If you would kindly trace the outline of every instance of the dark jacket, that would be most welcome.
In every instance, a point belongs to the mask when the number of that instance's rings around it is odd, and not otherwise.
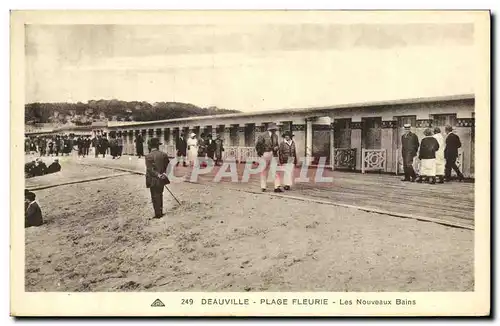
[[[57,162],[53,162],[47,167],[46,174],[55,173],[60,171],[61,169],[61,165]]]
[[[37,165],[35,161],[31,162],[29,162],[25,164],[25,174],[29,177],[41,176],[45,174],[46,174],[47,167],[44,162],[39,162]]]
[[[42,212],[39,206],[36,202],[31,202],[25,211],[25,227],[35,226],[39,226],[43,224]]]
[[[214,139],[215,147],[215,154],[214,152],[215,159],[220,160],[222,159],[222,153],[225,151],[222,139],[216,139],[215,141]]]
[[[295,143],[292,139],[290,146],[284,141],[282,141],[279,147],[279,156],[280,164],[283,164],[288,163],[289,158],[291,162],[295,164],[296,156],[296,150]]]
[[[102,154],[106,153],[107,150],[109,146],[109,142],[107,138],[101,138],[101,141],[99,147],[100,147],[100,151]]]
[[[205,157],[206,151],[207,153],[207,148],[205,139],[201,138],[198,141],[198,157]]]
[[[136,150],[138,155],[142,156],[144,155],[143,142],[143,138],[140,134],[138,135],[137,136],[135,140],[136,148]]]
[[[185,138],[181,138],[179,137],[176,142],[176,148],[179,154],[181,154],[185,156],[187,151],[187,141]]]
[[[417,153],[419,146],[419,141],[417,135],[411,132],[407,134],[402,136],[401,140],[402,148],[402,153],[403,161],[408,163],[408,164],[412,162],[414,157],[418,154]]]
[[[439,148],[439,144],[436,139],[432,136],[428,136],[423,138],[420,146],[419,159],[435,159],[435,154],[436,152]]]
[[[257,142],[256,147],[256,151],[258,155],[258,156],[262,156],[264,152],[270,152],[272,151],[274,156],[278,156],[279,144],[278,136],[279,135],[275,134],[276,139],[276,143],[274,145],[271,136],[267,130],[266,132],[259,136]]]
[[[215,140],[209,139],[206,140],[207,155],[212,158],[213,157],[216,150],[216,145]]]
[[[152,188],[163,187],[171,182],[167,179],[169,178],[162,179],[158,176],[167,172],[167,168],[169,163],[168,155],[165,153],[157,149],[153,149],[150,153],[146,155],[145,159],[146,169],[146,188]]]
[[[447,137],[446,138],[446,146],[444,152],[444,154],[445,158],[450,159],[456,159],[458,156],[458,150],[461,146],[461,142],[459,136],[453,133],[449,133]]]

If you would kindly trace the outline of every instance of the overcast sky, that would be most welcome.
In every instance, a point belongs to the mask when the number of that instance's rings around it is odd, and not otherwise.
[[[203,107],[211,106],[248,111],[330,105],[344,103],[410,98],[414,97],[450,95],[474,92],[473,46],[474,32],[472,24],[431,24],[383,25],[368,24],[346,25],[221,25],[189,26],[163,25],[159,26],[117,25],[28,25],[26,29],[26,102],[72,102],[105,99],[135,100],[152,102],[159,101],[173,101],[190,103]]]

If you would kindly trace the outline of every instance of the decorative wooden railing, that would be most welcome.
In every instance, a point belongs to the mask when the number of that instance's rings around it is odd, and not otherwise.
[[[336,169],[346,169],[355,170],[356,166],[356,149],[348,148],[334,148],[333,153],[334,153],[333,157],[334,167]]]
[[[386,149],[364,149],[363,147],[361,159],[362,165],[361,164],[363,174],[367,171],[371,171],[376,170],[385,172],[387,167],[387,154]]]
[[[177,152],[175,146],[176,145],[163,145],[163,151],[166,152],[169,157],[173,157],[172,158],[177,156]]]
[[[257,153],[254,147],[245,147],[231,146],[227,146],[225,147],[224,148],[223,159],[226,160],[232,160],[237,162],[240,163],[246,162],[251,159],[252,160],[257,157]]]

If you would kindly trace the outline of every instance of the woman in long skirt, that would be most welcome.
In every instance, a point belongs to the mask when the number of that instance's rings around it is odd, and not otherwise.
[[[420,167],[420,176],[417,182],[421,182],[427,180],[431,184],[436,184],[436,152],[438,151],[439,147],[438,141],[433,137],[433,131],[429,128],[424,129],[424,138],[422,139],[419,151]]]
[[[444,183],[445,165],[444,148],[445,150],[444,138],[439,127],[435,127],[434,130],[434,135],[433,137],[438,141],[439,147],[439,148],[436,153],[436,172],[437,182],[440,183]]]
[[[187,141],[188,153],[187,153],[189,165],[194,166],[195,161],[198,155],[198,141],[196,138],[196,134],[191,132],[190,137]]]
[[[223,141],[220,136],[219,133],[216,137],[215,144],[215,150],[214,154],[215,164],[217,166],[219,166],[222,161],[223,154],[224,150]]]

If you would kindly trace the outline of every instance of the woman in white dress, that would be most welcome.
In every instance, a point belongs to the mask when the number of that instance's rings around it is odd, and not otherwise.
[[[198,141],[196,138],[196,134],[191,132],[190,137],[187,141],[187,150],[188,148],[187,154],[187,158],[190,166],[194,166],[195,160],[197,159],[198,153]]]
[[[436,153],[436,172],[437,182],[440,183],[444,183],[445,160],[444,153],[445,145],[444,138],[441,133],[441,131],[439,127],[435,127],[434,130],[434,135],[433,137],[438,141],[439,147],[438,151]]]

